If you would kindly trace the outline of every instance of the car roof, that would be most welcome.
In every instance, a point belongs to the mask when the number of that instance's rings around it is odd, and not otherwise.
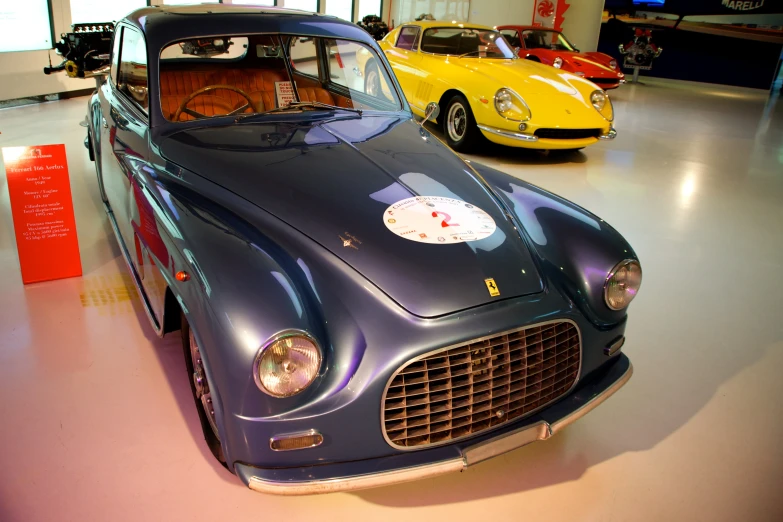
[[[278,33],[353,39],[374,44],[372,37],[363,29],[357,25],[333,16],[292,9],[274,7],[209,3],[177,6],[155,6],[143,8],[133,11],[124,18],[123,22],[136,27],[145,34],[148,47],[155,48],[180,39],[206,37],[220,35]]]
[[[409,26],[413,25],[421,27],[425,29],[434,28],[442,28],[455,27],[485,30],[495,30],[493,27],[465,22],[439,20],[423,20],[421,21],[414,21],[402,23],[399,26]]]
[[[505,25],[497,26],[498,30],[508,29],[527,30],[533,30],[548,31],[562,33],[562,31],[554,28],[544,27],[539,26],[521,25],[515,25],[503,24]]]

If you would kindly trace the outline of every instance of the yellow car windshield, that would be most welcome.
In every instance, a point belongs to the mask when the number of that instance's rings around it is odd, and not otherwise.
[[[514,59],[516,54],[498,31],[453,27],[444,27],[442,28],[431,28],[424,31],[420,48],[422,52],[437,54],[462,56],[466,57],[487,58]]]

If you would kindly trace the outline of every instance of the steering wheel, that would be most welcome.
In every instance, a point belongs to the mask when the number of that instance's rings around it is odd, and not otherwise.
[[[242,113],[249,107],[252,107],[255,112],[260,112],[250,96],[242,90],[234,86],[222,84],[206,86],[195,91],[185,98],[180,104],[173,117],[173,121],[178,121],[180,116],[183,112],[196,118],[206,118],[210,116],[185,107],[189,103],[195,98],[215,90],[228,90],[233,91],[245,98],[249,102],[225,115],[229,116]]]

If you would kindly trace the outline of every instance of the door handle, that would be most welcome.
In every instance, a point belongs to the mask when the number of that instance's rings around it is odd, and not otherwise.
[[[104,129],[108,128],[108,124],[105,118],[106,117],[102,117],[102,124]]]

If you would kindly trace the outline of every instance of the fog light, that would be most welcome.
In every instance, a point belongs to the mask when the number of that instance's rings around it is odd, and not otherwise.
[[[527,125],[524,123],[520,123],[519,128],[520,131],[525,131],[527,129]]]
[[[270,448],[274,451],[286,451],[310,448],[321,445],[323,441],[323,436],[315,430],[311,430],[304,432],[276,436],[270,439]]]

